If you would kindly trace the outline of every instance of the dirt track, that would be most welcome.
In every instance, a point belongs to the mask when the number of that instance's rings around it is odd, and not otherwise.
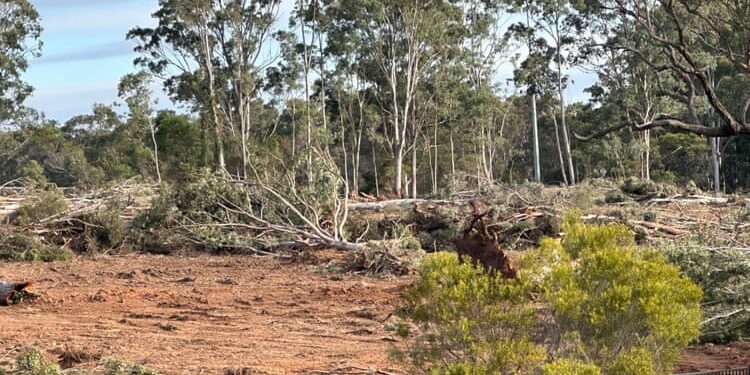
[[[43,297],[33,302],[0,310],[0,362],[14,356],[13,347],[34,345],[52,352],[66,349],[143,363],[166,374],[222,373],[227,369],[248,369],[250,374],[279,374],[302,373],[348,367],[391,369],[387,354],[392,334],[383,328],[407,279],[380,280],[349,275],[340,280],[302,264],[280,264],[277,260],[248,257],[190,257],[126,256],[76,260],[66,263],[42,264],[0,264],[0,280],[36,280],[35,288]]]
[[[244,374],[365,374],[367,368],[399,372],[396,365],[389,362],[387,352],[392,344],[392,333],[385,328],[408,278],[377,279],[348,275],[341,277],[323,272],[318,267],[302,264],[283,264],[271,258],[199,256],[191,257],[129,256],[79,258],[67,263],[0,264],[0,280],[33,280],[42,298],[9,308],[0,308],[0,364],[13,358],[19,348],[36,345],[53,355],[65,350],[81,352],[103,358],[114,357],[148,365],[166,374],[222,374],[228,369],[246,369]],[[730,346],[702,346],[689,349],[679,369],[685,372],[746,366],[750,356],[750,343],[741,343]],[[96,359],[78,366],[93,367]]]

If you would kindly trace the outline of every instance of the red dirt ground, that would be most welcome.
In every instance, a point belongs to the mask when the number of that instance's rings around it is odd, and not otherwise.
[[[325,273],[319,267],[297,263],[287,264],[274,259],[239,256],[168,257],[145,255],[128,255],[76,259],[67,263],[0,264],[0,280],[31,280],[37,282],[32,289],[42,297],[11,308],[0,308],[0,363],[11,361],[20,348],[31,346],[43,347],[54,359],[54,352],[80,352],[102,358],[113,357],[147,365],[166,374],[221,374],[230,369],[243,374],[364,374],[371,368],[399,374],[398,365],[389,361],[387,353],[393,342],[393,333],[386,329],[390,315],[396,307],[399,295],[410,278],[373,278]],[[698,346],[688,349],[679,368],[682,372],[740,367],[750,364],[750,343],[738,343],[728,346]],[[78,366],[93,367],[96,360]]]
[[[408,279],[379,279],[348,275],[337,277],[302,264],[283,264],[274,259],[237,256],[162,257],[129,255],[100,257],[96,259],[79,258],[70,262],[46,264],[0,264],[0,279],[37,281],[32,289],[42,295],[39,299],[9,308],[0,308],[0,362],[12,359],[18,346],[36,346],[54,353],[62,350],[81,351],[104,358],[113,357],[145,364],[166,374],[222,374],[228,369],[247,369],[241,374],[277,374],[310,373],[348,367],[386,369],[395,367],[388,361],[387,352],[392,339],[385,325]]]

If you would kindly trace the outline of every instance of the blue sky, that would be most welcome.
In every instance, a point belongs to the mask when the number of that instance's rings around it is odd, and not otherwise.
[[[88,113],[95,102],[110,103],[117,99],[116,87],[120,77],[135,70],[132,63],[135,56],[132,52],[133,44],[125,40],[125,35],[129,29],[137,25],[147,26],[154,24],[150,16],[157,7],[156,0],[30,0],[40,13],[44,30],[42,35],[43,47],[43,56],[33,61],[24,78],[35,87],[34,95],[28,100],[27,104],[46,113],[49,118],[63,121],[76,114]]]
[[[93,103],[111,103],[117,100],[116,86],[121,76],[136,70],[131,61],[137,56],[132,52],[133,43],[125,40],[127,31],[136,26],[152,26],[156,23],[150,16],[158,7],[158,0],[30,0],[40,13],[44,30],[42,35],[43,47],[43,56],[32,61],[24,78],[36,88],[33,96],[27,101],[27,105],[42,111],[50,118],[63,122],[75,115],[89,113]],[[578,72],[570,72],[574,83],[568,91],[568,100],[585,100],[582,89],[592,84],[593,76]],[[167,107],[171,105],[164,95],[160,95],[160,106]],[[510,67],[504,66],[498,76],[510,76]],[[283,0],[282,9],[289,9],[293,0]],[[286,25],[287,14],[281,14],[280,25]]]

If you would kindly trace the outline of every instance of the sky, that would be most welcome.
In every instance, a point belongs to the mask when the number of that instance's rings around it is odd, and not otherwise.
[[[117,99],[117,84],[122,76],[135,70],[132,62],[135,57],[132,43],[125,40],[126,31],[137,25],[150,27],[156,23],[149,17],[157,8],[157,0],[30,0],[39,11],[43,28],[42,39],[42,57],[31,61],[25,78],[36,90],[26,104],[44,112],[48,117],[62,122],[77,114],[89,113],[94,102],[110,104]]]
[[[148,27],[157,24],[150,16],[158,7],[158,0],[30,0],[40,13],[43,30],[42,39],[43,45],[41,57],[30,61],[30,66],[23,78],[35,88],[35,92],[26,104],[44,112],[48,118],[63,122],[75,115],[90,113],[93,103],[110,104],[117,100],[117,84],[123,75],[137,71],[132,62],[136,56],[132,51],[134,44],[124,38],[130,28],[138,26]],[[582,90],[593,83],[593,76],[575,71],[570,73],[573,83],[566,93],[568,101],[586,100],[586,96]],[[287,16],[285,10],[290,8],[293,0],[282,0],[282,13],[279,25],[286,25]],[[161,108],[173,106],[165,96],[159,93],[158,98]],[[512,68],[504,65],[497,77],[511,77]],[[154,86],[154,92],[159,92],[159,86]]]

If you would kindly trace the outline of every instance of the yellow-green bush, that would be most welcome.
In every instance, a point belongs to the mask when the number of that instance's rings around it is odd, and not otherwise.
[[[416,335],[409,349],[399,354],[409,358],[414,367],[414,372],[426,374],[464,374],[529,373],[543,363],[545,352],[543,347],[533,342],[532,335],[537,313],[531,301],[531,284],[522,282],[505,282],[501,275],[485,273],[481,268],[468,263],[461,263],[455,254],[438,253],[425,259],[421,276],[405,295],[407,314],[417,326],[422,334]],[[409,336],[409,330],[401,329],[402,336]]]
[[[567,218],[564,225],[565,235],[562,241],[545,239],[540,247],[518,260],[518,280],[507,280],[467,263],[461,263],[454,254],[439,253],[426,259],[420,277],[405,295],[405,314],[417,328],[414,333],[402,328],[399,332],[409,338],[407,346],[400,354],[411,361],[415,373],[430,374],[529,374],[632,375],[669,374],[682,349],[699,334],[701,290],[690,281],[679,274],[679,270],[654,251],[635,247],[632,234],[624,227],[608,225],[598,226],[586,225]]]
[[[56,364],[46,360],[39,349],[33,348],[26,351],[16,358],[15,367],[8,374],[17,375],[58,375],[62,374],[61,368]]]
[[[635,349],[637,353],[648,353],[654,357],[650,360],[655,374],[667,374],[685,346],[698,336],[701,316],[699,304],[702,296],[700,288],[681,275],[677,267],[668,263],[662,255],[652,250],[639,248],[633,245],[633,236],[625,227],[610,225],[586,225],[567,218],[565,226],[566,237],[561,244],[546,241],[540,250],[544,254],[559,254],[559,258],[572,260],[557,263],[548,278],[547,295],[558,324],[564,332],[573,332],[579,335],[588,358],[603,367],[607,364],[630,360]],[[627,372],[606,370],[606,373],[628,374]]]
[[[105,375],[158,375],[158,372],[150,369],[142,365],[116,360],[111,359],[106,361],[104,365],[105,369]]]
[[[600,375],[601,371],[599,367],[592,364],[588,364],[574,360],[564,358],[544,365],[542,368],[542,375]]]

